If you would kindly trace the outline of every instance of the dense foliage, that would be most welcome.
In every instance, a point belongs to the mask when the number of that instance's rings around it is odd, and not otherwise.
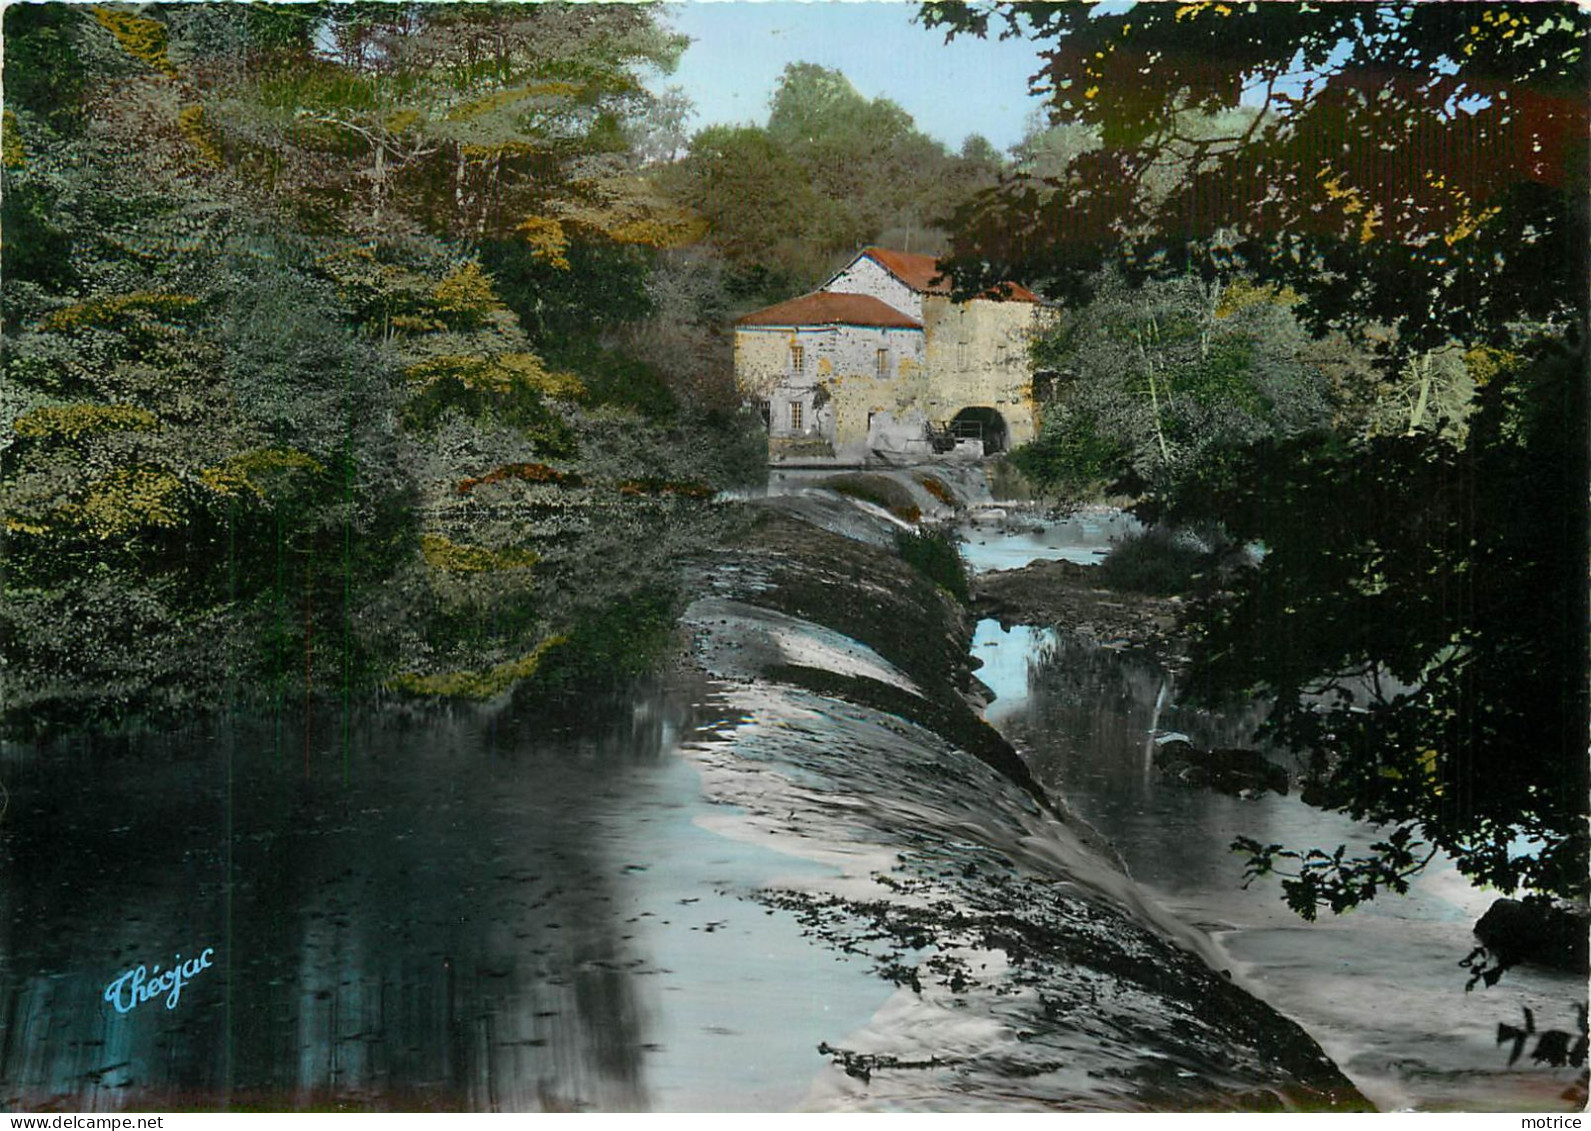
[[[653,5],[286,4],[14,5],[5,14],[3,393],[7,585],[1,617],[6,723],[19,732],[71,725],[120,726],[252,699],[278,704],[371,694],[486,698],[537,680],[544,687],[634,670],[662,644],[678,559],[729,520],[708,502],[716,490],[759,474],[765,455],[759,420],[742,408],[732,382],[729,324],[736,312],[817,282],[837,259],[874,240],[926,250],[943,245],[934,221],[996,178],[1004,159],[977,138],[953,156],[889,101],[863,99],[839,73],[800,63],[786,70],[765,126],[684,134],[689,102],[679,90],[653,92],[685,46]]]
[[[1089,277],[1108,258],[1149,274],[1168,264],[1211,272],[1238,265],[1296,289],[1312,326],[1355,326],[1371,321],[1392,329],[1407,348],[1500,339],[1511,321],[1573,321],[1579,316],[1576,292],[1542,284],[1583,274],[1586,249],[1585,153],[1586,15],[1566,4],[1225,4],[1139,5],[1121,12],[1090,3],[928,4],[923,8],[928,24],[983,35],[992,26],[1047,42],[1046,67],[1034,83],[1058,120],[1090,127],[1100,144],[1070,160],[1060,177],[1016,179],[979,199],[960,216],[961,277],[1050,279],[1056,293]]]
[[[659,646],[657,632],[613,623],[613,608],[667,608],[675,563],[718,523],[707,500],[759,462],[742,418],[723,408],[728,369],[681,387],[604,336],[619,311],[645,316],[653,268],[680,239],[682,216],[648,188],[633,144],[654,106],[641,74],[671,66],[681,46],[648,9],[628,5],[511,7],[380,5],[13,6],[5,11],[4,290],[6,594],[0,617],[8,727],[119,726],[256,700],[280,704],[373,694],[490,697],[528,680],[631,671]],[[716,417],[678,410],[716,395]]]
[[[1144,493],[1148,518],[1217,521],[1266,552],[1222,597],[1194,609],[1195,681],[1204,695],[1257,694],[1274,699],[1273,731],[1316,757],[1314,800],[1388,826],[1368,856],[1242,841],[1253,872],[1284,871],[1288,899],[1303,914],[1346,909],[1386,888],[1399,890],[1439,845],[1470,875],[1508,890],[1585,897],[1587,465],[1584,356],[1587,283],[1587,15],[1563,4],[974,5],[929,3],[924,19],[955,34],[1018,33],[1048,45],[1035,90],[1050,101],[1054,131],[1014,176],[959,211],[951,271],[967,290],[1004,277],[1028,278],[1090,307],[1040,347],[1060,385],[1041,440],[1020,457],[1036,477],[1072,489],[1116,483]],[[1262,295],[1271,325],[1228,335],[1198,310],[1240,287]],[[1269,343],[1287,343],[1284,314],[1323,339],[1260,355]]]
[[[1178,521],[1219,518],[1238,539],[1261,541],[1267,552],[1261,569],[1240,575],[1228,595],[1203,605],[1196,620],[1195,689],[1213,699],[1260,686],[1276,700],[1268,726],[1282,739],[1323,759],[1315,801],[1395,828],[1382,855],[1333,867],[1317,856],[1284,884],[1290,901],[1307,916],[1323,905],[1340,911],[1386,886],[1397,890],[1426,850],[1411,835],[1451,852],[1461,871],[1505,891],[1527,890],[1583,897],[1586,890],[1586,635],[1587,439],[1583,369],[1573,355],[1546,346],[1518,380],[1485,388],[1463,448],[1429,432],[1346,444],[1319,436],[1256,445],[1180,492],[1169,517]],[[1251,845],[1257,870],[1277,867],[1282,845]]]
[[[859,248],[870,243],[929,254],[944,250],[943,221],[972,193],[996,183],[1005,161],[984,138],[969,137],[957,155],[919,131],[908,113],[888,99],[866,99],[838,72],[809,63],[788,65],[774,93],[766,126],[712,126],[694,135],[684,156],[663,179],[670,192],[706,222],[706,242],[730,267],[737,290],[759,302],[778,301],[815,286]]]
[[[1293,297],[1237,279],[1204,283],[1188,275],[1131,286],[1112,271],[1096,281],[1091,303],[1063,313],[1032,349],[1045,400],[1040,437],[1014,454],[1012,459],[1036,484],[1052,493],[1077,497],[1110,490],[1138,493],[1148,487],[1165,487],[1226,449],[1264,437],[1290,435],[1326,426],[1332,419],[1334,398],[1328,374],[1310,358],[1308,338],[1292,314]]]
[[[930,580],[964,604],[971,603],[969,582],[965,563],[961,555],[956,534],[953,530],[941,527],[929,527],[921,530],[899,532],[896,536],[897,547],[903,559]]]

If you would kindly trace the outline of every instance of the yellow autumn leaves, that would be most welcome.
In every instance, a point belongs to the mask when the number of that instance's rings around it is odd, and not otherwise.
[[[9,533],[43,537],[54,535],[85,536],[103,541],[130,536],[147,529],[172,529],[186,524],[192,508],[204,494],[228,499],[248,495],[267,501],[284,476],[296,472],[319,473],[325,469],[308,455],[290,449],[266,448],[243,453],[216,466],[200,469],[196,475],[184,475],[160,466],[119,467],[93,479],[75,497],[36,514],[26,509],[7,514],[4,527]],[[75,406],[38,410],[19,419],[14,426],[19,435],[76,438],[111,429],[111,418],[119,415],[124,422],[115,426],[142,429],[154,428],[154,416],[131,406]]]
[[[110,31],[123,51],[168,77],[175,77],[177,72],[167,55],[167,30],[159,21],[138,16],[125,8],[95,7],[91,11],[99,24]]]
[[[558,635],[543,640],[528,654],[481,671],[462,671],[423,675],[411,672],[402,673],[392,678],[388,684],[392,689],[414,695],[487,700],[508,689],[512,684],[535,674],[548,652],[567,644],[568,636]]]
[[[60,438],[75,440],[91,435],[113,431],[131,430],[148,431],[158,426],[154,413],[130,404],[108,404],[78,403],[41,407],[18,417],[12,422],[16,436],[32,439]]]
[[[535,355],[527,353],[506,353],[492,357],[461,355],[440,355],[412,364],[405,371],[414,392],[418,393],[440,382],[456,379],[464,388],[474,392],[505,394],[527,389],[560,400],[575,400],[585,396],[586,388],[579,378],[571,374],[548,370]]]
[[[1451,226],[1440,235],[1444,243],[1451,247],[1475,234],[1481,226],[1502,212],[1499,206],[1477,208],[1472,198],[1461,189],[1449,185],[1446,177],[1427,170],[1423,178],[1431,190],[1446,197],[1443,203],[1453,218]],[[1382,209],[1379,204],[1369,205],[1358,188],[1344,183],[1341,177],[1328,166],[1323,166],[1316,175],[1328,200],[1340,203],[1345,217],[1360,217],[1359,238],[1361,243],[1371,243],[1382,223]]]

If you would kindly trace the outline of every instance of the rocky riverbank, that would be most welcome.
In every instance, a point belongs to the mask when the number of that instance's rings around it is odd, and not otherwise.
[[[818,1108],[1158,1110],[1359,1109],[1364,1100],[1303,1030],[1229,982],[1206,938],[1146,901],[1089,830],[1043,794],[1010,744],[977,716],[978,690],[968,659],[973,612],[903,559],[896,547],[902,524],[881,507],[826,492],[758,501],[756,522],[737,544],[702,559],[692,583],[695,598],[681,622],[690,631],[689,664],[712,677],[732,721],[686,746],[710,798],[724,806],[715,831],[828,866],[826,875],[766,886],[754,898],[798,914],[815,944],[866,956],[897,991],[868,1024],[829,1036],[815,1052],[829,1061],[808,1102]],[[1111,631],[1132,616],[1146,641],[1165,630],[1147,604],[1118,616],[1108,600],[1078,588],[1054,612]]]
[[[981,574],[973,580],[974,609],[979,615],[999,620],[1003,626],[1022,624],[1058,627],[1094,643],[1109,647],[1141,650],[1174,670],[1186,661],[1186,643],[1177,631],[1181,599],[1110,590],[1097,584],[1098,568],[1062,560],[1034,562],[1022,568]]]

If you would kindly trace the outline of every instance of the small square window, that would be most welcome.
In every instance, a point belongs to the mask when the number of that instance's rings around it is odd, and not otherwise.
[[[790,428],[792,432],[797,432],[801,431],[803,424],[803,405],[799,402],[790,402],[789,407]]]

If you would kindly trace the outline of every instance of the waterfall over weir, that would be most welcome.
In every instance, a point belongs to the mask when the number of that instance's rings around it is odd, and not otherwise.
[[[0,967],[0,1094],[9,1109],[783,1110],[798,1109],[1168,1110],[1360,1107],[1364,1101],[1303,1031],[1236,985],[1206,936],[1146,898],[1088,827],[1069,819],[961,693],[970,686],[966,611],[894,553],[894,524],[864,504],[836,500],[794,508],[775,498],[745,544],[704,554],[691,583],[684,653],[669,674],[555,717],[519,703],[412,715],[380,713],[241,719],[178,733],[5,751],[0,768],[12,801],[0,842],[7,874],[4,963]],[[127,969],[205,953],[213,959],[168,1009],[162,998],[119,1013],[104,993]]]

